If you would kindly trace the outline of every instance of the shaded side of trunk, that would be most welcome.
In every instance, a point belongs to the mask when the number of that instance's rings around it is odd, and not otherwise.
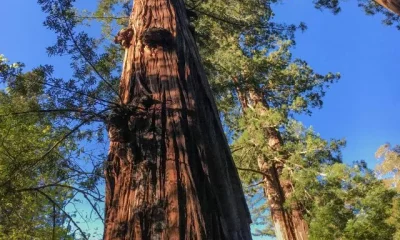
[[[301,207],[294,203],[288,210],[284,206],[286,201],[290,196],[293,190],[293,185],[291,181],[280,177],[284,166],[285,159],[265,159],[261,155],[257,160],[260,171],[264,173],[264,191],[270,208],[276,236],[278,240],[304,240],[308,239],[308,225],[304,218]],[[254,105],[261,104],[262,106],[262,111],[269,111],[269,107],[263,99],[262,94],[254,90],[249,90],[245,92],[240,89],[238,79],[234,78],[233,81],[237,87],[238,97],[244,112],[248,109],[249,103]],[[274,128],[268,128],[264,131],[270,148],[277,152],[279,152],[283,144],[282,139],[278,130]]]
[[[398,15],[400,15],[400,0],[375,0],[375,2],[376,2],[387,9],[397,14]]]
[[[126,49],[120,86],[120,92],[122,100],[121,109],[116,109],[110,119],[108,128],[110,140],[110,149],[106,169],[106,211],[105,240],[126,239],[188,239],[192,240],[215,239],[235,240],[240,239],[251,239],[250,228],[250,217],[237,171],[234,165],[226,138],[223,132],[216,106],[201,64],[194,40],[189,30],[185,7],[182,0],[144,0],[135,1],[129,27],[121,32],[121,37],[127,38],[122,42]]]

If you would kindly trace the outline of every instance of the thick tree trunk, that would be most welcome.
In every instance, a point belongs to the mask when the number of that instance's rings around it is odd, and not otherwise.
[[[400,0],[375,0],[375,2],[376,2],[387,9],[397,14],[398,15],[400,15]]]
[[[260,171],[264,173],[264,191],[270,207],[271,215],[275,230],[275,234],[278,240],[308,240],[308,225],[304,218],[301,206],[295,203],[291,204],[290,208],[285,208],[285,203],[292,193],[293,189],[293,185],[291,181],[286,179],[281,179],[281,175],[284,165],[285,159],[272,159],[266,160],[262,155],[257,160]],[[269,111],[269,106],[263,99],[262,94],[257,91],[248,90],[246,94],[240,89],[238,79],[234,77],[233,81],[237,87],[238,97],[244,111],[246,111],[250,103],[256,105],[261,104],[261,111]],[[265,137],[267,138],[269,146],[274,151],[279,152],[283,145],[283,142],[281,137],[279,131],[274,128],[267,128],[265,131]]]
[[[249,224],[251,222],[240,181],[224,134],[210,89],[201,64],[194,40],[189,30],[185,7],[182,0],[144,0],[135,1],[129,27],[120,33],[118,39],[126,48],[120,91],[123,107],[115,110],[109,121],[110,150],[105,172],[106,178],[106,218],[104,239],[108,240],[123,239],[188,239],[192,240],[215,239],[251,239]]]

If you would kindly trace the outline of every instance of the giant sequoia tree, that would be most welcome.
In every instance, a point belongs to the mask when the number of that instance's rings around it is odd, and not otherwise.
[[[214,101],[198,55],[192,34],[189,29],[189,24],[183,0],[149,0],[147,1],[135,1],[128,28],[121,30],[117,38],[126,48],[120,87],[121,106],[114,110],[109,123],[110,151],[106,167],[106,212],[105,239],[250,239],[249,223],[250,219],[240,182],[221,125]]]
[[[48,48],[49,55],[69,54],[72,58],[73,78],[69,81],[50,77],[45,79],[46,93],[54,100],[51,105],[52,109],[64,110],[60,118],[74,118],[69,124],[72,133],[78,129],[83,130],[82,138],[89,138],[96,134],[81,127],[99,120],[107,125],[110,144],[108,160],[104,163],[106,187],[105,239],[250,239],[250,217],[241,186],[219,118],[210,88],[203,70],[189,24],[183,1],[157,0],[135,1],[128,26],[119,32],[115,40],[126,49],[120,81],[115,75],[117,65],[115,47],[103,55],[98,55],[95,48],[99,43],[75,27],[80,23],[71,0],[39,0],[44,12],[49,13],[44,25],[58,33],[56,45]],[[119,83],[119,91],[114,90]]]

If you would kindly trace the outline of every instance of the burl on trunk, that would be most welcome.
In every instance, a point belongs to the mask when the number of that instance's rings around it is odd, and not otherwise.
[[[192,240],[215,239],[251,239],[249,225],[251,221],[240,181],[223,131],[212,95],[200,61],[196,45],[189,29],[189,25],[183,0],[135,0],[129,27],[122,31],[116,39],[126,48],[120,87],[121,107],[114,110],[109,120],[108,128],[110,140],[110,150],[105,171],[106,179],[106,206],[105,239],[188,239]]]

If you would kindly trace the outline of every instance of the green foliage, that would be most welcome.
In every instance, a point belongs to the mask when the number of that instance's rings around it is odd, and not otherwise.
[[[373,172],[369,170],[365,167],[365,163],[358,163],[351,167],[341,164],[336,164],[325,167],[324,172],[325,176],[318,179],[314,185],[304,189],[309,193],[308,207],[310,214],[309,218],[310,224],[310,239],[392,239],[395,232],[395,228],[394,224],[388,221],[391,215],[392,207],[392,202],[396,193],[387,189],[382,182],[374,177]]]
[[[42,78],[40,71],[35,70],[25,74],[18,74],[7,88],[7,92],[0,91],[0,239],[45,239],[53,235],[58,239],[69,239],[67,229],[63,226],[66,215],[56,206],[62,206],[70,194],[69,189],[44,188],[38,192],[35,188],[59,181],[67,176],[68,170],[59,166],[62,157],[67,151],[64,144],[50,153],[47,152],[48,147],[54,145],[57,131],[53,129],[50,119],[44,119],[34,114],[25,118],[13,116],[12,112],[22,112],[38,110],[42,88],[35,81],[31,82],[27,79]],[[21,64],[8,65],[4,56],[0,56],[1,75],[13,73],[19,73]],[[50,202],[48,197],[52,199]]]
[[[393,239],[396,240],[400,240],[400,200],[399,196],[396,196],[393,200],[392,208],[392,212],[391,216],[388,221],[388,223],[394,226],[395,226],[396,230],[395,234],[393,235]]]
[[[0,54],[0,82],[6,86],[5,91],[0,91],[0,239],[49,239],[72,239],[78,238],[87,239],[87,235],[79,226],[73,216],[75,211],[65,209],[72,209],[70,202],[86,201],[93,207],[93,211],[102,219],[102,215],[99,211],[99,203],[102,199],[102,193],[95,187],[102,177],[102,166],[92,159],[96,156],[86,152],[87,158],[81,156],[82,150],[77,140],[86,139],[91,135],[84,131],[77,131],[85,122],[74,125],[70,128],[68,125],[75,124],[80,117],[86,117],[84,112],[79,112],[79,116],[71,121],[77,112],[72,109],[67,109],[69,101],[64,99],[62,94],[53,99],[51,90],[54,85],[47,86],[53,68],[44,65],[27,72],[23,72],[23,63],[9,64],[6,58]],[[65,109],[51,109],[64,102]],[[90,163],[96,164],[90,172]]]
[[[341,77],[337,74],[330,73],[323,75],[314,72],[312,68],[303,60],[297,59],[293,60],[289,49],[293,46],[293,41],[277,42],[277,49],[255,51],[252,57],[240,56],[247,62],[235,69],[243,71],[235,74],[232,70],[232,76],[240,76],[239,88],[243,90],[257,89],[264,97],[267,104],[272,108],[278,109],[285,115],[296,113],[304,113],[311,114],[311,108],[318,107],[322,107],[322,99],[325,94],[325,89]],[[228,61],[220,60],[216,60],[214,64],[217,66]],[[241,59],[237,56],[236,59]]]

